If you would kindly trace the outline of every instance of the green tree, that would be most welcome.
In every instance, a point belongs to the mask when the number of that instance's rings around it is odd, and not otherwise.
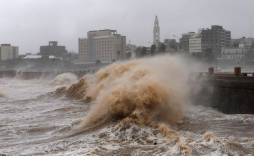
[[[176,51],[177,50],[177,46],[173,44],[172,43],[171,48]]]
[[[166,48],[165,44],[161,44],[160,49],[161,52],[165,52]]]
[[[141,52],[142,54],[142,47],[139,47],[135,49],[135,52],[137,57],[141,57],[142,56]]]
[[[179,48],[180,49],[182,50],[182,45],[180,45]]]
[[[234,49],[235,48],[238,48],[239,46],[239,42],[236,42],[236,40],[233,44]]]
[[[208,48],[206,49],[205,50],[205,54],[204,59],[207,63],[208,61],[211,67],[211,64],[214,59],[213,49],[209,48]]]
[[[156,49],[156,45],[154,44],[152,45],[151,46],[151,55],[154,55],[154,53]]]
[[[192,57],[196,59],[201,61],[203,58],[202,53],[198,52],[194,53],[192,53]]]
[[[141,51],[141,55],[143,58],[146,54],[147,48],[145,47],[143,47]]]
[[[96,64],[101,64],[101,61],[100,60],[96,60]]]
[[[242,59],[246,62],[245,63],[250,65],[251,67],[253,59],[252,51],[251,50],[249,51],[245,54],[245,59]]]

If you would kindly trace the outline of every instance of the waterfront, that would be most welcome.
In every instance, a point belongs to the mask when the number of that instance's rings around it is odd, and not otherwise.
[[[254,154],[254,116],[246,114],[234,114],[230,115],[224,114],[212,108],[201,106],[194,106],[186,100],[182,101],[182,97],[188,93],[188,89],[184,88],[189,69],[184,68],[178,58],[157,58],[114,64],[100,71],[94,75],[88,75],[76,83],[77,79],[70,74],[59,75],[55,80],[36,79],[32,80],[8,79],[0,79],[0,92],[5,96],[0,99],[0,152],[9,155],[189,155],[238,155]],[[163,111],[168,109],[170,114]],[[137,105],[140,100],[142,105]],[[169,87],[171,90],[164,89]],[[133,107],[137,109],[129,109]]]

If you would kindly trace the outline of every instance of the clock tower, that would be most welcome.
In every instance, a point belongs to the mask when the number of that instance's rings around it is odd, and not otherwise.
[[[156,14],[154,25],[153,36],[153,44],[155,44],[157,48],[158,48],[160,40],[160,31],[159,22]]]

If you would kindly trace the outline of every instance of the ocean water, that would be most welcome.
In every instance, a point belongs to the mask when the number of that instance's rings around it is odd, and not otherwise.
[[[6,79],[0,79],[0,153],[8,155],[131,155],[245,155],[254,155],[254,115],[246,114],[224,114],[210,107],[198,106],[190,103],[189,93],[194,91],[188,84],[190,68],[186,68],[179,58],[167,57],[158,57],[147,59],[114,64],[101,70],[94,75],[87,75],[79,80],[72,74],[61,74],[53,80],[38,79],[34,80]]]

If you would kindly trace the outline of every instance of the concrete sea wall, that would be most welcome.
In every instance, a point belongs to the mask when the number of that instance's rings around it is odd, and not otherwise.
[[[200,80],[196,87],[199,86],[200,88],[199,92],[197,94],[193,95],[193,103],[199,105],[203,105],[215,108],[224,113],[231,114],[254,114],[254,78],[252,77],[224,77],[206,76],[202,76],[198,78]]]

